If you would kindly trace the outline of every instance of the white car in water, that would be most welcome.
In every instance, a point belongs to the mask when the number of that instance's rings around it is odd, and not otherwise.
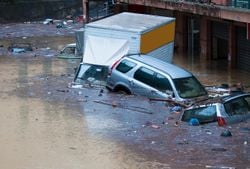
[[[195,120],[199,122],[199,124],[214,122],[218,122],[218,125],[221,126],[234,123],[239,122],[246,120],[250,118],[250,94],[248,93],[241,93],[243,94],[229,95],[231,96],[212,98],[201,103],[195,105],[184,110],[181,119],[183,121],[189,122],[193,119],[197,119]]]

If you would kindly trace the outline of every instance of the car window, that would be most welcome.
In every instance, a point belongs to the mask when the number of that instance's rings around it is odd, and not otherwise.
[[[125,59],[123,60],[122,60],[116,68],[116,70],[120,71],[118,72],[126,73],[136,66],[136,63],[129,61]]]
[[[217,120],[216,106],[214,105],[208,105],[203,107],[194,108],[187,110],[184,111],[183,115],[181,120],[184,121],[188,122],[191,118],[195,118],[199,120],[200,123],[205,123],[218,121]]]
[[[189,98],[201,96],[206,95],[207,93],[203,86],[200,83],[193,75],[192,77],[182,78],[175,79],[173,80],[177,91],[180,96],[180,97],[185,98]]]
[[[155,72],[151,70],[144,67],[139,68],[137,71],[136,71],[134,75],[134,79],[135,79],[144,83],[153,87],[154,85],[154,76]]]
[[[105,82],[108,74],[108,67],[106,66],[93,65],[85,64],[80,64],[79,70],[78,71],[75,77],[75,82],[78,83],[86,82],[89,83],[96,83],[98,81],[102,83]]]
[[[225,109],[227,113],[229,116],[236,115],[240,115],[247,114],[249,110],[249,100],[250,98],[244,97],[246,98],[242,97],[240,97],[229,101],[225,103]]]
[[[155,88],[163,92],[169,91],[173,91],[173,90],[169,81],[166,77],[158,73],[157,74],[154,81],[155,83]]]
[[[247,103],[248,109],[250,112],[250,96],[247,96],[243,98],[245,99]]]
[[[75,54],[75,47],[66,47],[63,52],[66,54]]]

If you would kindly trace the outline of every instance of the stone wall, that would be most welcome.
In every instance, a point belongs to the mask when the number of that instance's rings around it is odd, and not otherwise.
[[[61,19],[66,17],[64,16],[73,15],[81,15],[82,13],[82,0],[44,0],[22,1],[8,1],[0,0],[0,22],[10,22],[27,21],[42,20],[46,18],[54,18]]]

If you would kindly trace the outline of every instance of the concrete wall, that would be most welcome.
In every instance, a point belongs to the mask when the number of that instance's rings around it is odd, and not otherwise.
[[[10,1],[6,2],[1,2],[0,5],[0,22],[4,22],[25,21],[29,21],[48,18],[59,18],[57,19],[63,18],[68,15],[77,15],[82,14],[82,0],[46,0],[48,1],[42,0],[35,0],[31,1],[13,1],[11,4]]]

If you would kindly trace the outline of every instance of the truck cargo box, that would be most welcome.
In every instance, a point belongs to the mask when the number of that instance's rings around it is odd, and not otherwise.
[[[126,54],[136,53],[140,53],[147,54],[167,62],[172,62],[174,46],[175,22],[175,18],[144,14],[140,14],[127,12],[123,12],[94,22],[89,23],[85,25],[84,40],[84,47],[83,62],[86,63],[100,65],[104,65],[108,66],[121,57]]]

